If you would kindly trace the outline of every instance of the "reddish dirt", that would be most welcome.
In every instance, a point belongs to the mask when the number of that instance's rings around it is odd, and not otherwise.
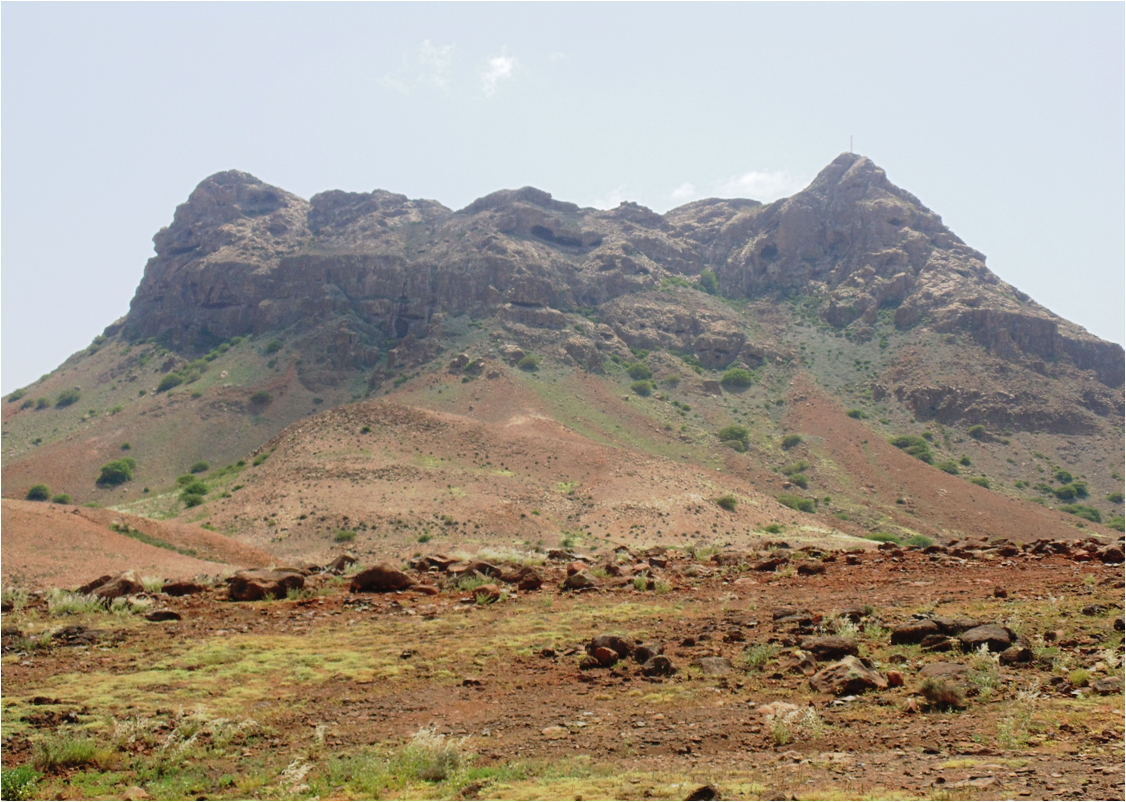
[[[857,496],[867,494],[869,501],[878,505],[904,527],[945,538],[961,536],[1005,537],[1017,542],[1027,542],[1040,538],[1074,538],[1079,534],[1074,516],[986,489],[926,464],[891,445],[859,421],[848,417],[840,405],[818,390],[808,378],[800,377],[794,382],[789,398],[788,424],[793,430],[817,438],[815,448],[821,449],[844,470]],[[1084,524],[1091,532],[1106,537],[1116,536],[1111,530],[1096,524]]]
[[[222,573],[233,568],[266,565],[272,560],[269,555],[219,534],[184,524],[160,522],[105,510],[5,499],[0,503],[3,513],[2,563],[4,583],[12,582],[26,588],[77,587],[99,576],[134,569],[140,574],[176,578]],[[195,551],[197,558],[146,543],[110,529],[112,523],[126,525],[181,549]]]

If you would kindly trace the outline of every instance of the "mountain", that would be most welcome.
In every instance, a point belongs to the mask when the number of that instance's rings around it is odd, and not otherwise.
[[[87,502],[207,524],[285,556],[310,557],[332,547],[333,532],[357,530],[357,548],[394,551],[419,538],[557,540],[561,537],[734,538],[769,527],[854,537],[882,531],[945,537],[999,534],[1021,539],[1121,522],[1124,350],[1062,319],[1003,281],[931,211],[862,155],[841,154],[804,191],[773,203],[708,198],[659,214],[628,201],[609,211],[581,208],[531,187],[495,192],[458,211],[384,191],[319,193],[307,201],[237,170],[205,178],[160,233],[128,314],[43,380],[10,396],[3,406],[3,495],[21,499],[36,482]],[[199,462],[209,492],[197,506],[185,507],[175,479]],[[96,485],[101,465],[125,457],[135,460],[135,478],[115,486]],[[712,501],[726,494],[738,502],[727,517]]]

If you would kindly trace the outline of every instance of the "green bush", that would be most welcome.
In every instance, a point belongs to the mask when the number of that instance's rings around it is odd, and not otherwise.
[[[253,467],[257,467],[263,463],[269,458],[270,454],[269,452],[265,452],[258,455],[253,459],[252,464]]]
[[[762,527],[762,532],[769,534],[779,534],[783,531],[783,527],[778,524],[773,523]]]
[[[723,509],[729,511],[733,511],[737,508],[738,500],[735,496],[728,494],[715,498],[715,502]]]
[[[1102,518],[1100,511],[1090,506],[1079,504],[1069,504],[1060,506],[1060,510],[1096,523],[1102,523]]]
[[[30,487],[25,495],[25,499],[33,501],[48,501],[51,496],[48,486],[44,484],[37,484]]]
[[[189,469],[191,474],[197,474],[205,472],[209,470],[209,463],[202,461],[193,464]]]
[[[851,409],[846,412],[848,417],[855,419],[864,419],[869,416],[860,409]]]
[[[183,383],[184,379],[182,375],[176,372],[170,372],[163,377],[156,388],[157,393],[165,392]]]
[[[721,384],[728,389],[744,389],[751,386],[754,382],[754,376],[750,371],[744,368],[731,368],[724,373],[721,379]]]
[[[806,460],[803,459],[791,464],[784,466],[780,471],[783,475],[790,476],[804,472],[810,468],[810,463]]]
[[[634,362],[627,366],[627,372],[630,378],[637,380],[648,380],[652,378],[652,370],[647,364],[640,362]]]
[[[790,450],[803,442],[802,436],[797,434],[789,434],[784,436],[781,442],[781,447],[785,450]]]
[[[793,484],[803,489],[807,489],[809,485],[809,478],[803,473],[797,473],[795,474],[789,475],[789,481]]]
[[[1072,474],[1064,469],[1057,469],[1052,473],[1055,479],[1062,484],[1072,483],[1073,478]]]
[[[26,394],[26,389],[18,389],[12,393],[7,397],[8,402],[14,402],[19,400],[23,398]]]
[[[194,479],[183,487],[181,493],[185,494],[206,495],[209,491],[208,486],[202,481],[198,479]]]
[[[131,458],[122,458],[107,463],[101,467],[99,476],[96,482],[99,486],[110,487],[115,487],[133,479],[137,463]]]
[[[356,536],[356,532],[351,530],[339,530],[334,537],[334,542],[341,543],[352,542]]]
[[[808,513],[814,513],[816,510],[816,500],[794,495],[783,494],[778,496],[777,499],[783,505],[795,510]]]
[[[28,398],[20,405],[20,410],[28,409],[36,406],[36,400]]]
[[[959,465],[954,461],[948,459],[937,464],[934,466],[943,471],[952,475],[960,475]]]
[[[520,370],[528,372],[536,372],[539,368],[539,358],[533,355],[527,355],[519,360],[516,365]]]
[[[739,453],[745,453],[747,450],[747,446],[742,440],[723,440],[720,444]]]
[[[717,277],[713,270],[709,269],[705,269],[701,272],[699,281],[697,283],[697,287],[701,290],[711,295],[719,295],[719,285]]]
[[[991,482],[986,476],[975,476],[969,478],[969,481],[974,484],[987,489],[991,488]]]
[[[926,439],[917,435],[902,435],[891,438],[889,442],[894,446],[919,459],[929,464],[933,462],[933,455]]]
[[[269,404],[273,399],[271,393],[261,389],[250,396],[249,401],[250,405],[261,407]]]
[[[1086,483],[1078,480],[1067,484],[1063,485],[1053,491],[1058,499],[1068,501],[1077,498],[1086,498],[1089,494]]]
[[[651,394],[652,386],[650,382],[645,380],[641,381],[637,381],[631,384],[631,390],[638,395],[643,397],[647,397]]]
[[[282,342],[277,339],[273,339],[265,346],[265,354],[273,354],[281,350],[282,346]]]
[[[969,436],[974,439],[980,441],[985,439],[987,435],[986,428],[982,425],[978,424],[970,427],[968,431]]]
[[[3,768],[0,772],[0,798],[7,800],[28,800],[34,798],[37,784],[42,775],[29,765],[23,765],[12,769]]]
[[[933,539],[926,536],[917,534],[912,536],[905,541],[904,542],[905,545],[917,548],[926,548],[934,543]]]
[[[893,533],[883,532],[875,532],[866,536],[866,539],[882,543],[890,543],[899,544],[903,541],[900,536]]]
[[[196,477],[190,473],[179,476],[176,481],[178,485],[182,487],[192,483],[192,482],[196,481]]]
[[[732,424],[722,428],[717,432],[717,436],[722,443],[727,444],[732,441],[739,442],[743,447],[744,452],[749,446],[749,428],[736,424]]]
[[[61,408],[69,406],[77,402],[80,398],[81,394],[78,388],[73,388],[61,392],[57,397],[55,404],[56,408]]]
[[[1119,491],[1114,491],[1106,495],[1107,501],[1114,503],[1123,503],[1124,499],[1123,492]]]
[[[48,408],[51,406],[49,399],[42,397],[36,400],[35,405],[35,410],[40,410]]]
[[[52,503],[59,504],[70,504],[72,500],[70,495],[65,493],[61,493],[54,495],[51,499]]]
[[[965,467],[968,467],[972,465],[971,459],[966,455],[962,455],[959,460],[959,464]]]
[[[190,493],[182,493],[180,497],[186,508],[192,508],[200,505],[204,502],[204,498],[202,495]]]
[[[1116,515],[1110,519],[1107,523],[1108,526],[1119,531],[1126,531],[1126,518],[1122,515]]]

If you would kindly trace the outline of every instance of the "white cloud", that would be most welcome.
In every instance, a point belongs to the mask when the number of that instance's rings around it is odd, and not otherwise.
[[[436,46],[428,39],[423,41],[417,55],[413,60],[405,56],[398,74],[394,76],[388,75],[380,80],[380,84],[386,88],[405,94],[409,94],[420,85],[428,86],[439,91],[449,91],[454,50],[453,45]]]
[[[682,203],[687,202],[699,197],[699,193],[695,185],[689,182],[684,182],[671,191],[670,198],[675,201]]]
[[[786,171],[751,171],[720,182],[717,187],[720,195],[726,197],[743,197],[766,202],[791,195],[803,188],[804,182],[794,178]]]
[[[482,74],[482,85],[485,96],[492,97],[496,92],[500,82],[511,78],[518,65],[517,59],[505,53],[489,59],[485,69]]]
[[[625,194],[626,190],[626,185],[621,185],[611,190],[604,195],[595,198],[590,205],[596,209],[605,210],[616,208],[623,201],[627,199]]]

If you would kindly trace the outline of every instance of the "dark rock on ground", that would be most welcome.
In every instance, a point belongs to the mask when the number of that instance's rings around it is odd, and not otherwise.
[[[1003,652],[1011,646],[1014,639],[1011,632],[1001,625],[995,624],[986,624],[966,631],[959,638],[964,648],[968,651],[975,651],[985,644],[991,652]]]
[[[411,588],[415,583],[410,576],[386,563],[382,563],[358,573],[353,579],[350,588],[351,592],[376,592],[380,593],[406,590]]]
[[[188,580],[183,580],[167,583],[162,587],[162,592],[168,596],[179,597],[203,593],[206,589],[204,585]]]
[[[305,583],[303,574],[292,571],[277,571],[265,569],[256,569],[237,572],[227,580],[229,597],[235,601],[261,601],[267,596],[271,596],[275,599],[285,599],[289,591],[303,588]]]
[[[838,696],[856,694],[869,690],[882,690],[888,687],[887,679],[874,669],[869,661],[853,656],[849,656],[823,669],[810,678],[810,685],[817,691]]]
[[[817,660],[839,660],[849,655],[858,656],[858,644],[854,639],[835,636],[821,636],[802,639],[801,648],[814,656]]]
[[[893,628],[891,634],[891,644],[897,645],[922,643],[928,636],[938,635],[942,632],[939,626],[934,620],[926,620],[914,621],[899,625]]]

